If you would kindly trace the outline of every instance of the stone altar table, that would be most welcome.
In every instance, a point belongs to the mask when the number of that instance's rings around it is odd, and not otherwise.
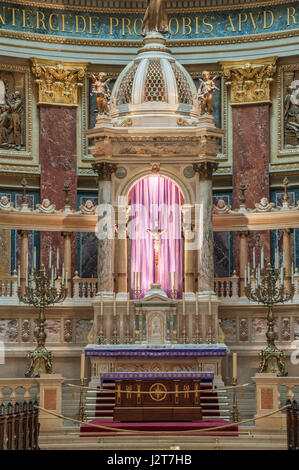
[[[197,372],[192,373],[140,373],[135,374],[129,373],[113,374],[116,378],[115,382],[116,388],[116,402],[114,410],[114,421],[127,422],[151,422],[174,421],[200,421],[202,418],[202,413],[200,405],[200,382],[201,374]]]

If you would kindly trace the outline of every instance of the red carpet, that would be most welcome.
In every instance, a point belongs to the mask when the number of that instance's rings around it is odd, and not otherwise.
[[[194,422],[163,422],[159,423],[155,422],[137,423],[125,423],[115,422],[111,419],[97,419],[90,422],[91,423],[97,425],[105,426],[113,428],[117,428],[130,431],[134,430],[152,432],[158,432],[177,431],[176,435],[183,436],[182,431],[192,431],[211,428],[230,424],[230,422],[223,419],[205,420]],[[120,435],[120,433],[115,433],[112,431],[105,430],[101,431],[86,424],[80,427],[80,437],[113,436]],[[190,433],[186,435],[211,436],[229,436],[238,437],[238,426],[234,425],[234,426],[216,431],[197,434]],[[129,432],[127,433],[121,433],[121,435],[128,436],[133,434]]]

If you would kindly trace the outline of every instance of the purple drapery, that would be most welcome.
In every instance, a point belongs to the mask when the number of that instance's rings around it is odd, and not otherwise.
[[[164,291],[169,295],[171,286],[170,285],[169,273],[178,273],[179,291],[179,296],[181,296],[182,286],[182,259],[181,226],[180,207],[182,203],[182,195],[175,183],[159,175],[154,175],[143,179],[137,183],[132,189],[130,193],[131,215],[131,220],[129,226],[129,237],[131,237],[131,288],[134,289],[133,280],[133,273],[141,273],[142,287],[142,293],[140,297],[144,297],[155,277],[154,248],[154,237],[145,230],[150,229],[155,229],[155,221],[158,221],[159,229],[167,231],[161,236],[161,242],[159,256],[159,281]]]

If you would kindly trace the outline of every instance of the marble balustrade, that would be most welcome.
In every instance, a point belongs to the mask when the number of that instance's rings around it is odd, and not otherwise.
[[[235,275],[231,277],[220,277],[214,278],[214,291],[221,301],[223,301],[232,303],[242,297],[246,302],[246,298],[240,295],[240,280],[239,276]],[[75,275],[72,280],[72,289],[71,298],[67,298],[67,302],[80,300],[82,301],[87,300],[89,305],[91,304],[89,300],[95,297],[98,291],[98,280],[95,278],[80,278],[79,276]],[[6,277],[0,277],[0,305],[8,299],[19,303],[17,293],[17,275]],[[299,273],[297,272],[294,277],[295,293],[294,300],[299,299]]]

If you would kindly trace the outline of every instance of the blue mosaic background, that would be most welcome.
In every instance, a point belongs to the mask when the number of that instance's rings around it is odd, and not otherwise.
[[[0,9],[0,29],[28,33],[35,33],[60,37],[89,38],[112,40],[140,40],[140,36],[143,14],[90,12],[56,9],[54,5],[50,8],[30,6],[2,2]],[[200,39],[221,38],[225,37],[264,34],[299,28],[299,11],[297,2],[290,2],[284,5],[246,9],[241,9],[218,11],[185,12],[174,14],[169,14],[169,39]]]

